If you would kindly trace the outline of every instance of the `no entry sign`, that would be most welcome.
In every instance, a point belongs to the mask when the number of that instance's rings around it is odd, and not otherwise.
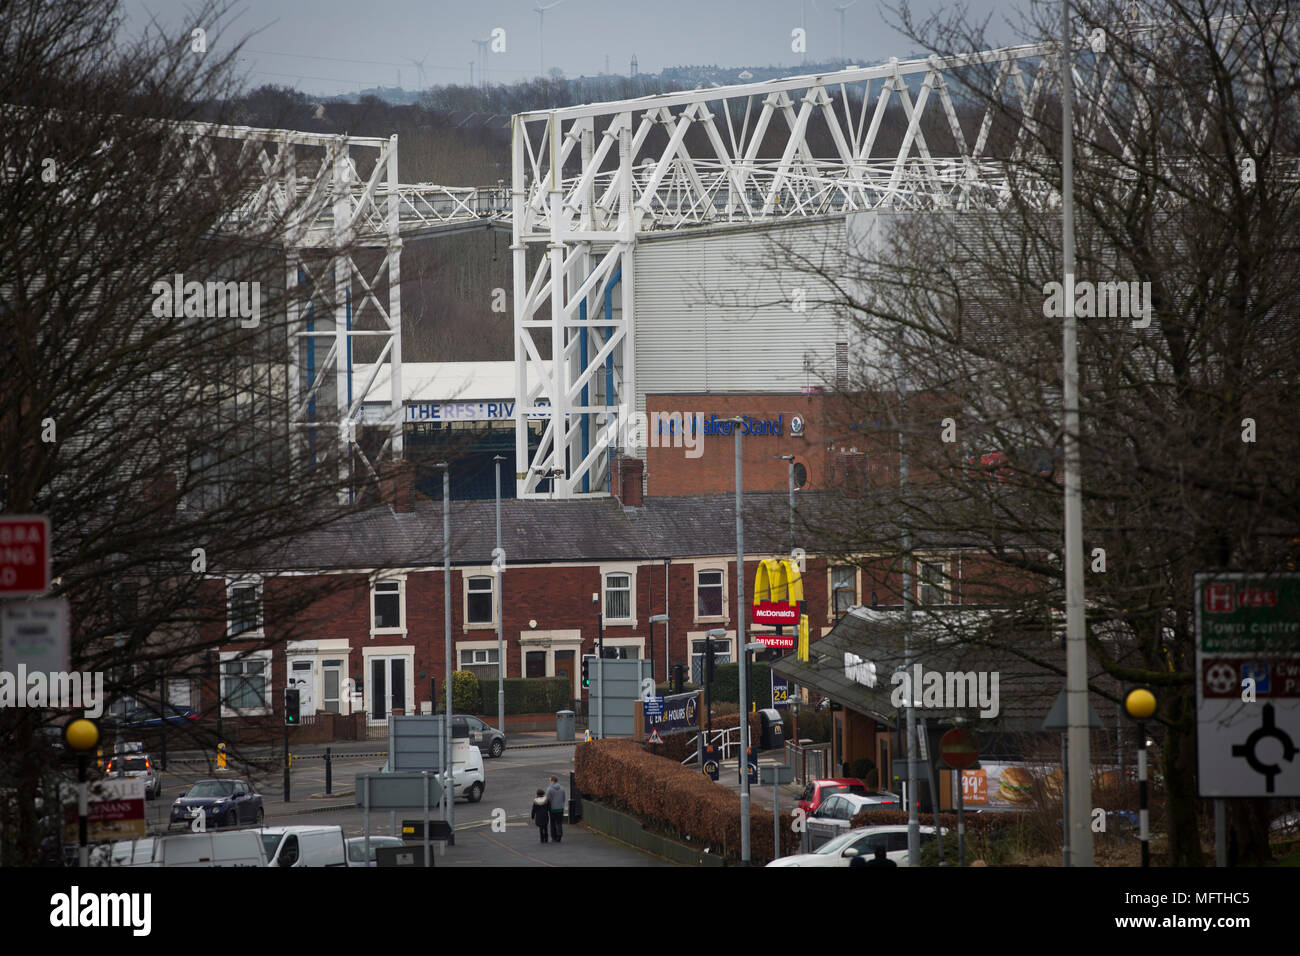
[[[43,594],[48,591],[50,582],[49,521],[47,517],[27,515],[0,517],[0,598]]]
[[[972,766],[979,760],[979,753],[978,746],[973,734],[961,728],[954,728],[943,735],[940,741],[940,754],[945,763],[953,769],[964,769]]]

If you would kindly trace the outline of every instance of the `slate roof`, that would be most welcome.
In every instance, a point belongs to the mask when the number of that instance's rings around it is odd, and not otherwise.
[[[1000,620],[996,611],[958,608],[917,615],[914,632],[912,661],[928,671],[998,672],[998,716],[981,718],[977,706],[960,711],[929,707],[919,709],[917,714],[937,723],[950,724],[956,716],[967,717],[978,734],[1036,733],[1064,684],[1065,657],[1058,632],[1045,633],[1043,628],[1017,628],[1013,621]],[[897,712],[890,700],[896,688],[891,676],[904,663],[901,611],[853,607],[829,634],[811,643],[809,662],[798,661],[793,652],[773,662],[774,672],[884,723],[894,723]],[[846,652],[875,665],[875,687],[869,687],[846,676]],[[1093,693],[1089,700],[1107,726],[1114,725],[1116,705]],[[1093,660],[1089,686],[1114,693],[1118,685],[1103,673]],[[974,636],[987,633],[995,644],[956,643],[955,635]]]

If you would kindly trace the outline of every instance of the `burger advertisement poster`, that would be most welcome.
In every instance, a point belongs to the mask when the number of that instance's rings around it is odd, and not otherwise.
[[[980,769],[962,771],[963,800],[966,805],[997,809],[1027,809],[1032,805],[1033,799],[1034,774],[1024,766],[1007,763],[993,763],[985,762]]]

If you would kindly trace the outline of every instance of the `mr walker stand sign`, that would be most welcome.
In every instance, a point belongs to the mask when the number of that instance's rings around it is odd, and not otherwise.
[[[1300,575],[1271,575],[1247,573],[1199,574],[1196,580],[1198,774],[1201,797],[1247,797],[1300,796]]]

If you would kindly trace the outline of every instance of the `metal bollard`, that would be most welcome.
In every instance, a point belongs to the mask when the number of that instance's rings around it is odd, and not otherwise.
[[[325,791],[326,795],[332,795],[332,763],[331,748],[327,747],[324,758],[325,762]]]

